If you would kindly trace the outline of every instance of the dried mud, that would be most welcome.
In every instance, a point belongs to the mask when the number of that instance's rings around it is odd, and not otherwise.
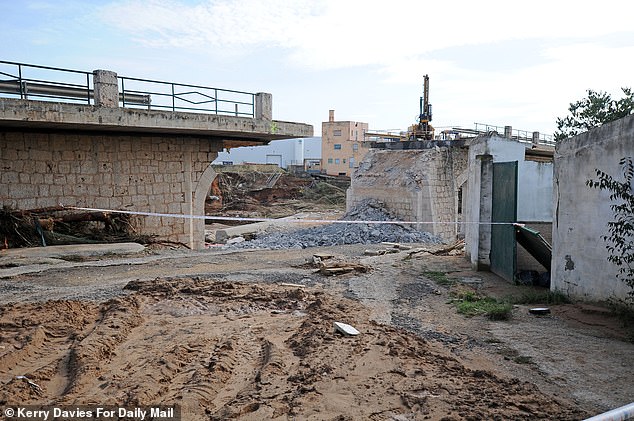
[[[271,284],[247,284],[195,277],[128,282],[127,295],[102,302],[61,300],[38,303],[13,303],[0,306],[0,404],[85,404],[115,405],[181,404],[184,420],[261,420],[265,419],[332,420],[462,420],[579,419],[587,415],[570,402],[544,394],[532,383],[466,367],[457,357],[407,331],[372,321],[368,308],[351,299],[335,297],[319,287],[303,288]],[[346,337],[334,332],[333,321],[347,322],[362,332],[360,336]],[[25,376],[42,388],[36,388],[15,376]]]

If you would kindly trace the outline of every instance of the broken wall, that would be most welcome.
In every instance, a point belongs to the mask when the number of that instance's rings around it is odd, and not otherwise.
[[[414,150],[385,150],[371,149],[357,170],[353,173],[350,187],[347,192],[347,210],[351,209],[364,200],[375,199],[383,203],[389,211],[401,220],[417,222],[416,228],[433,233],[448,242],[454,241],[459,234],[458,227],[455,221],[460,219],[458,197],[458,191],[466,179],[467,149],[455,147],[439,147],[430,149]]]
[[[616,278],[618,268],[607,260],[609,254],[601,237],[608,234],[607,223],[615,219],[609,206],[616,203],[609,199],[609,192],[590,188],[585,184],[588,179],[596,179],[595,169],[599,169],[622,181],[624,175],[618,162],[624,157],[634,157],[634,116],[629,116],[585,133],[559,142],[556,147],[555,158],[554,199],[555,217],[553,231],[552,290],[558,290],[577,298],[596,300],[603,300],[614,297],[625,298],[629,290],[625,283]]]
[[[107,134],[73,134],[26,131],[5,131],[0,134],[0,206],[18,210],[27,210],[61,205],[93,208],[187,215],[204,215],[204,202],[215,174],[211,166],[221,143],[202,138]],[[162,239],[185,243],[194,248],[204,247],[204,220],[153,216],[132,216],[133,227],[138,234],[157,236]]]

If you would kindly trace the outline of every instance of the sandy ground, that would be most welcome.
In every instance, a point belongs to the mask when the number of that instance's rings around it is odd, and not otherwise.
[[[470,272],[464,258],[425,256],[405,261],[406,252],[374,257],[362,257],[363,250],[380,246],[341,246],[315,250],[204,252],[167,251],[126,257],[72,258],[0,268],[0,407],[12,404],[181,404],[185,420],[264,420],[385,420],[580,419],[634,401],[634,344],[626,342],[617,320],[579,305],[555,306],[550,317],[529,316],[526,306],[517,306],[510,321],[494,322],[481,317],[465,318],[449,303],[450,289],[423,276],[426,271],[443,271],[456,278],[480,277],[482,292],[501,296],[517,288],[490,274]],[[371,271],[328,277],[318,274],[306,263],[317,250],[367,265]],[[360,336],[346,337],[334,331],[334,321],[346,322],[361,331]],[[41,387],[41,392],[16,376],[24,375]]]

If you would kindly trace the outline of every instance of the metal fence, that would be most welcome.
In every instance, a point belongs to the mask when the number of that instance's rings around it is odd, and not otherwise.
[[[497,126],[488,124],[479,123],[475,123],[475,131],[481,133],[496,132],[501,135],[505,135],[505,127],[501,126]],[[511,138],[519,141],[532,142],[533,140],[533,132],[523,130],[511,129]],[[539,142],[537,143],[554,145],[555,143],[552,135],[548,134],[544,134],[540,133],[538,139],[535,139]]]
[[[120,107],[189,112],[206,113],[250,117],[255,117],[255,94],[247,92],[194,85],[118,76],[119,94],[119,103]],[[94,104],[94,94],[93,73],[89,72],[6,61],[0,61],[0,96],[49,101]]]

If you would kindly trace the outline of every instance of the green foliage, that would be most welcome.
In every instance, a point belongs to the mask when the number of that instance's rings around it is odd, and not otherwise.
[[[446,274],[447,273],[435,271],[426,271],[428,272],[423,272],[423,275],[427,278],[432,280],[438,284],[438,285],[445,286],[450,286],[455,282],[447,277]]]
[[[458,313],[471,317],[472,316],[483,315],[492,320],[508,320],[511,316],[512,308],[512,304],[503,301],[499,301],[491,297],[481,296],[474,292],[470,291],[458,293],[456,305]]]
[[[524,292],[519,296],[514,296],[509,298],[509,301],[515,304],[542,304],[553,305],[570,303],[569,297],[560,291],[540,290],[529,290]]]
[[[570,115],[564,118],[557,118],[557,130],[554,134],[555,141],[559,141],[579,134],[606,123],[620,119],[634,112],[634,93],[631,88],[621,88],[625,96],[617,100],[612,99],[611,95],[606,92],[596,92],[592,90],[588,90],[588,97],[576,102],[570,104],[569,109]]]
[[[598,180],[587,180],[586,184],[590,187],[610,191],[610,201],[618,201],[610,206],[614,214],[614,221],[608,222],[608,235],[602,236],[603,240],[607,242],[606,248],[610,254],[607,259],[619,268],[617,277],[626,283],[631,289],[629,293],[630,300],[634,300],[634,193],[631,182],[634,178],[634,163],[631,157],[625,157],[620,161],[625,181],[616,180],[610,175],[598,169],[595,169]]]

